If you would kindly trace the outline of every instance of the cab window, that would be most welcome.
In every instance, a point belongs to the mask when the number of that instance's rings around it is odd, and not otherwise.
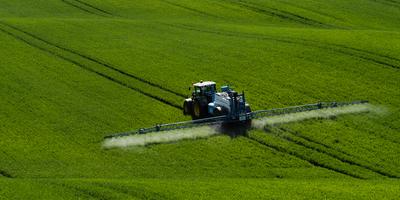
[[[201,92],[201,88],[200,87],[196,87],[195,86],[194,91],[196,94],[200,94]]]

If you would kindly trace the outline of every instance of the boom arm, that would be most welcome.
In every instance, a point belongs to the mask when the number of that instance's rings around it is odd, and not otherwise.
[[[127,132],[119,133],[107,136],[104,138],[110,138],[127,136],[135,134],[144,134],[152,132],[158,132],[172,130],[208,125],[219,124],[227,122],[235,122],[237,121],[232,121],[228,115],[223,115],[225,116],[220,116],[201,119],[174,123],[164,124],[159,124],[152,127],[147,128],[143,128],[136,130]],[[328,108],[340,107],[349,105],[362,104],[369,103],[365,99],[360,101],[346,102],[321,102],[319,103],[302,105],[283,108],[279,108],[267,110],[260,110],[243,114],[242,117],[245,117],[247,119],[256,119],[261,118],[292,113],[308,111],[323,109]]]

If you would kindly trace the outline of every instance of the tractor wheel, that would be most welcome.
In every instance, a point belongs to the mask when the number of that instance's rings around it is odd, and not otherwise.
[[[183,114],[186,115],[191,115],[193,114],[192,109],[193,111],[193,101],[190,99],[188,99],[184,101],[183,108]]]
[[[196,119],[200,119],[202,116],[202,109],[199,101],[195,101],[194,103],[193,110],[193,118]]]

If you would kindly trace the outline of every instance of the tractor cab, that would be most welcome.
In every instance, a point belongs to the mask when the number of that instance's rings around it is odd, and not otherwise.
[[[192,97],[187,99],[185,99],[183,107],[183,113],[186,115],[191,115],[193,119],[198,119],[212,116],[208,113],[208,104],[214,101],[217,90],[216,89],[216,83],[211,81],[200,81],[200,82],[193,84],[193,88]]]
[[[192,94],[192,97],[195,98],[199,98],[203,97],[207,98],[208,101],[212,101],[214,98],[216,91],[216,83],[211,81],[204,81],[206,82],[201,81],[201,82],[193,84],[194,90]]]

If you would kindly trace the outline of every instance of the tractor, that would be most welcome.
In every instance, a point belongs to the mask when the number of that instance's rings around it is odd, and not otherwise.
[[[227,116],[228,122],[232,122],[241,121],[248,122],[252,119],[247,114],[251,112],[250,105],[246,103],[244,91],[240,94],[232,89],[228,86],[222,86],[219,93],[216,88],[216,83],[211,81],[200,81],[200,82],[193,84],[193,88],[192,97],[184,100],[183,107],[183,114],[191,116],[193,120],[221,116]]]

